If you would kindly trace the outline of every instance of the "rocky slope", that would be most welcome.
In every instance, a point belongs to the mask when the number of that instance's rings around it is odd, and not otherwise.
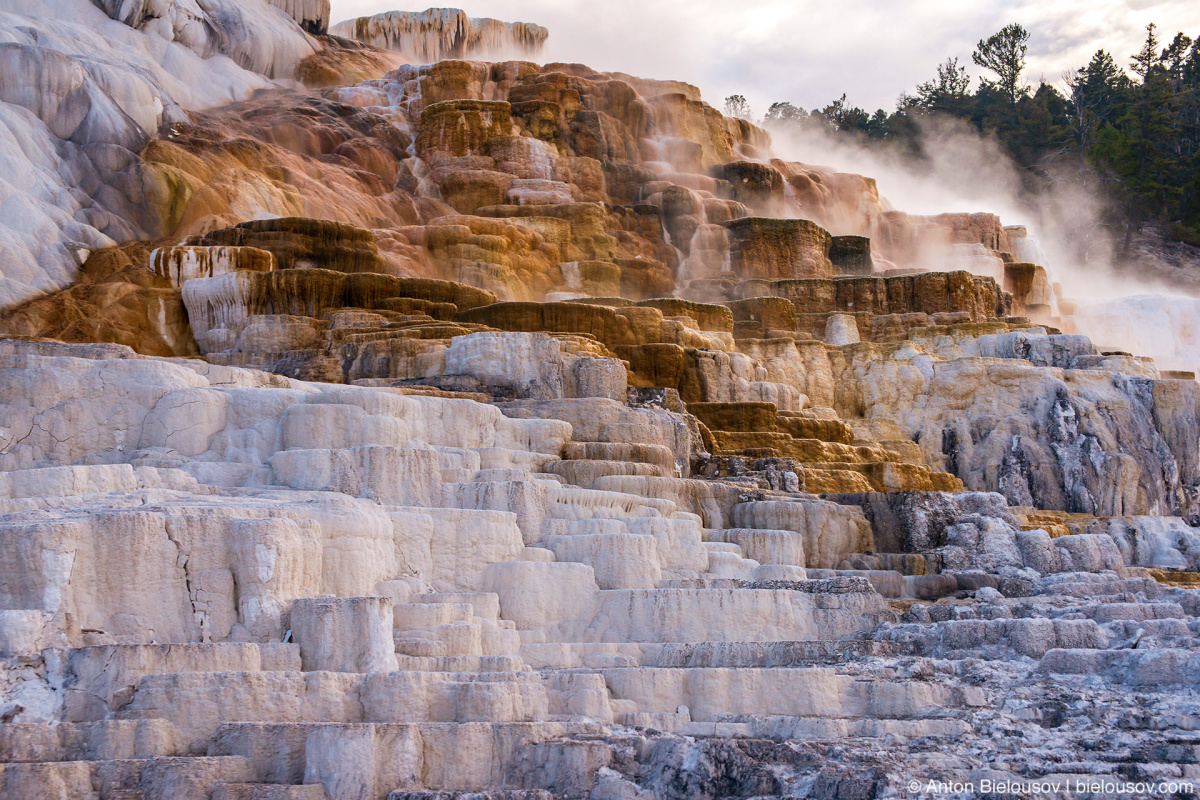
[[[177,100],[116,151],[85,137],[73,143],[105,176],[56,171],[34,209],[102,208],[128,228],[85,243],[53,292],[34,297],[25,281],[0,326],[0,687],[0,792],[5,798],[436,800],[475,798],[899,797],[933,780],[962,785],[953,793],[1069,795],[1196,794],[1200,663],[1200,395],[1195,376],[1107,346],[1114,322],[1065,298],[1028,233],[987,214],[909,215],[888,207],[870,178],[774,159],[767,133],[704,105],[694,87],[563,64],[458,60],[473,47],[540,46],[545,31],[442,13],[385,15],[337,29],[362,41],[326,37],[327,7],[241,4],[242,14],[269,14],[310,52],[289,68],[309,84],[281,83],[278,69],[241,61],[223,34],[224,60],[196,38],[197,5],[109,21],[64,64],[99,58],[121,38],[171,35],[208,68],[233,62],[265,92],[231,91],[227,104]],[[14,90],[0,107],[75,159],[56,121],[79,102]],[[60,246],[77,229],[54,217],[43,227],[12,227],[23,248]],[[55,76],[28,44],[16,75],[25,88]],[[1187,341],[1187,315],[1171,316],[1160,334]],[[258,58],[277,29],[248,26]]]
[[[0,180],[0,255],[0,307],[71,284],[89,252],[125,242],[170,234],[172,220],[162,212],[175,202],[171,175],[147,167],[140,155],[148,143],[177,123],[187,123],[190,112],[230,104],[267,87],[344,84],[379,76],[407,58],[445,51],[468,57],[503,51],[510,56],[534,53],[546,37],[543,29],[441,15],[391,37],[397,53],[380,51],[328,33],[329,0],[165,0],[155,3],[131,3],[114,0],[30,0],[0,10],[0,153],[6,168]]]

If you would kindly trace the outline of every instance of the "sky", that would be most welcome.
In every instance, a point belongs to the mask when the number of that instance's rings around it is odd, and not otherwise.
[[[955,55],[976,81],[981,72],[969,58],[977,42],[1011,22],[1019,22],[1031,32],[1026,79],[1061,84],[1064,71],[1085,64],[1098,48],[1108,49],[1123,67],[1144,41],[1146,24],[1154,21],[1167,41],[1178,31],[1200,38],[1200,2],[1194,0],[917,0],[569,0],[462,0],[448,3],[474,16],[538,23],[551,31],[543,61],[576,61],[602,71],[620,71],[648,78],[683,80],[700,87],[707,102],[720,108],[723,98],[734,93],[747,97],[756,116],[761,116],[772,101],[787,101],[806,108],[822,107],[845,92],[854,106],[892,110],[899,94],[934,76],[938,64]],[[396,9],[396,0],[331,0],[334,21]],[[401,10],[421,11],[426,5],[406,5]]]

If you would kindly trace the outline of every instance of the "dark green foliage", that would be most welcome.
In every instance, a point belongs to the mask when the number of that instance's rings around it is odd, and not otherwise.
[[[974,63],[996,74],[998,80],[993,84],[1008,101],[1014,104],[1023,92],[1020,82],[1020,74],[1024,71],[1029,32],[1018,24],[1011,24],[985,40],[981,40],[972,56]]]
[[[954,118],[997,140],[1022,170],[1026,190],[1034,194],[1061,178],[1082,177],[1106,195],[1109,223],[1125,231],[1125,243],[1141,223],[1154,223],[1171,237],[1191,243],[1200,242],[1200,43],[1180,32],[1164,47],[1154,25],[1148,26],[1144,45],[1131,58],[1128,75],[1108,52],[1098,51],[1087,64],[1063,76],[1061,89],[1042,81],[1034,88],[1021,82],[1030,32],[1014,24],[979,42],[971,60],[991,74],[971,93],[972,78],[955,58],[938,65],[935,77],[916,86],[915,94],[902,93],[894,113],[866,111],[849,103],[845,95],[811,114],[789,103],[774,103],[763,122],[771,128],[818,126],[840,135],[889,144],[922,157],[925,122]]]
[[[908,105],[925,111],[945,113],[955,115],[965,115],[969,109],[972,98],[969,92],[970,78],[965,67],[959,66],[957,58],[952,58],[937,67],[937,78],[918,85],[916,97],[902,96],[900,106]]]

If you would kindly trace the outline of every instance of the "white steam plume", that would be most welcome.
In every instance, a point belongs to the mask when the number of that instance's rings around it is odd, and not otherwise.
[[[1200,319],[1200,303],[1190,291],[1138,272],[1137,265],[1115,268],[1113,242],[1120,235],[1104,226],[1104,195],[1097,182],[1084,170],[1053,170],[1042,191],[1023,192],[1020,171],[994,138],[983,136],[966,123],[949,118],[921,120],[920,141],[925,157],[916,157],[900,146],[860,141],[813,124],[771,128],[777,157],[875,178],[880,194],[896,210],[923,215],[957,212],[987,212],[997,214],[1005,225],[1025,225],[1041,246],[1051,279],[1062,284],[1065,296],[1080,303],[1074,324],[1103,348],[1113,348],[1154,357],[1161,369],[1200,369],[1200,329],[1191,319]]]

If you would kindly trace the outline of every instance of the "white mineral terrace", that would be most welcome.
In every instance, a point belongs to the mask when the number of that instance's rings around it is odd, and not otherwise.
[[[524,401],[507,410],[469,400],[406,396],[389,389],[323,385],[195,361],[139,358],[124,347],[7,342],[0,344],[3,453],[0,457],[0,645],[3,649],[0,785],[6,798],[56,797],[239,797],[416,798],[425,790],[521,789],[521,796],[681,796],[663,774],[701,757],[726,780],[767,780],[739,742],[800,740],[818,749],[825,742],[896,743],[913,769],[944,770],[1006,744],[1008,733],[989,733],[996,715],[1031,738],[1011,754],[1055,775],[1080,726],[1107,731],[1089,746],[1170,767],[1180,761],[1197,708],[1189,687],[1198,677],[1196,592],[1163,587],[1139,567],[1196,567],[1200,536],[1179,518],[1114,517],[1098,532],[1057,536],[1020,530],[998,494],[885,494],[861,508],[797,494],[766,501],[714,496],[702,480],[675,478],[660,457],[621,464],[627,473],[572,486],[563,452],[620,459],[633,439],[666,457],[677,445],[675,414],[599,400]],[[858,554],[888,532],[885,516],[908,518],[904,535],[941,538],[946,567],[940,575],[905,575]],[[643,764],[645,789],[610,766],[627,751]],[[1162,735],[1140,736],[1148,711],[1128,704],[1130,692],[1150,706]],[[955,751],[941,754],[914,748],[918,741],[955,741]],[[889,601],[966,597],[912,605],[898,618]],[[770,756],[796,774],[800,750]],[[1088,720],[1061,724],[1080,702]],[[604,422],[571,425],[602,410]]]

